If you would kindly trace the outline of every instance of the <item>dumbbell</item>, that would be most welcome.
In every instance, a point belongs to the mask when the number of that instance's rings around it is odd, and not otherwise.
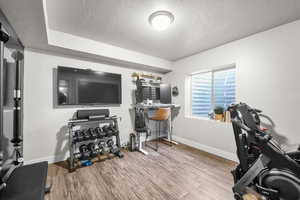
[[[109,128],[112,132],[112,135],[117,135],[118,134],[118,130],[116,128],[113,124],[110,124]]]
[[[113,135],[113,131],[111,130],[110,126],[106,125],[102,127],[103,131],[106,133],[106,137],[111,137]]]
[[[108,147],[112,147],[114,145],[114,141],[111,139],[109,139],[106,143]]]
[[[111,150],[111,154],[112,153],[120,158],[123,158],[124,156],[124,155],[120,150],[118,147],[114,146]]]
[[[89,143],[87,146],[90,152],[90,157],[95,157],[97,155],[97,151],[95,147],[95,144],[93,143]]]
[[[98,144],[98,153],[103,154],[105,151],[105,142],[104,141],[100,141]]]
[[[103,154],[106,150],[106,145],[105,141],[100,141],[98,144],[98,150],[100,154]]]
[[[98,144],[98,148],[105,148],[105,145],[106,147],[105,141],[100,141]]]
[[[103,131],[100,127],[96,127],[98,128],[95,128],[95,131],[97,135],[98,136],[96,137],[101,139],[105,137],[106,135],[105,131],[104,133]]]
[[[119,157],[120,158],[124,157],[123,153],[121,152],[119,148],[115,145],[114,144],[113,140],[111,139],[107,141],[107,146],[108,146],[110,150],[110,154],[111,153]]]
[[[80,146],[79,149],[81,155],[81,159],[84,160],[89,160],[91,155],[91,153],[87,145],[85,144],[84,144]]]
[[[88,131],[87,131],[90,137],[90,139],[96,139],[98,135],[94,129],[93,128],[89,128]]]
[[[74,132],[74,137],[73,135],[74,142],[79,142],[83,141],[83,137],[80,130],[78,130]]]
[[[81,133],[82,136],[84,141],[90,140],[91,139],[89,133],[90,132],[86,129],[84,130],[82,130]]]

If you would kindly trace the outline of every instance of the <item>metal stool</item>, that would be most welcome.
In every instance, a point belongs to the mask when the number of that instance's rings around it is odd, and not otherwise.
[[[156,110],[153,116],[148,116],[149,120],[155,121],[156,124],[158,124],[158,130],[159,131],[155,130],[156,134],[156,144],[155,148],[150,145],[147,145],[156,151],[158,150],[158,141],[160,138],[160,131],[161,123],[166,121],[170,119],[169,118],[171,114],[171,109],[169,108],[160,108]],[[145,143],[147,146],[146,142]],[[157,126],[156,127],[157,129]]]

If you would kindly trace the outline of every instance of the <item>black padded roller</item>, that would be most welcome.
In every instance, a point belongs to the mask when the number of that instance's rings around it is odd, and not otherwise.
[[[105,117],[109,117],[110,114],[109,109],[94,109],[90,110],[78,110],[77,113],[77,119],[87,119],[96,118]]]

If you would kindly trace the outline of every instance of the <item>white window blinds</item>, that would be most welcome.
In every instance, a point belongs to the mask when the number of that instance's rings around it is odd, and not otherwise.
[[[214,71],[196,74],[191,76],[191,112],[192,116],[208,117],[208,115],[216,106],[220,106],[226,109],[231,104],[235,102],[235,68],[228,68],[230,69],[225,69]]]
[[[214,106],[220,106],[224,108],[225,110],[231,104],[235,102],[235,69],[233,68],[234,69],[230,69],[218,71],[214,72],[213,76],[214,80],[213,84],[214,92]]]
[[[207,117],[209,112],[210,112],[212,105],[211,106],[212,100],[212,74],[213,73],[210,72],[206,73],[202,73],[194,75],[192,75],[192,110],[192,115],[197,116],[203,116]]]

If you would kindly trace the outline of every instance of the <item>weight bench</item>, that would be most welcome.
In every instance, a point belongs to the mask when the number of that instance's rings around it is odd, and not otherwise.
[[[42,162],[34,164],[27,165],[17,168],[13,172],[7,182],[7,186],[2,190],[0,192],[0,199],[3,200],[44,200],[45,192],[49,192],[49,189],[46,189],[46,185],[48,166],[48,162]]]

